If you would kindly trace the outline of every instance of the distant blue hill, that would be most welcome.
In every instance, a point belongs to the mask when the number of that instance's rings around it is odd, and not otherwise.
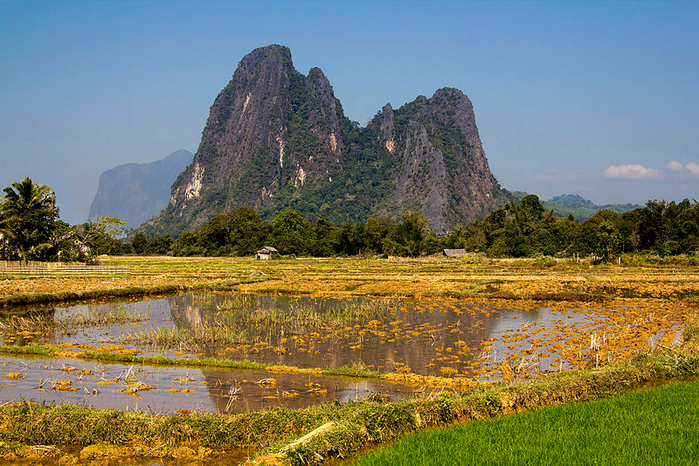
[[[118,218],[128,222],[127,229],[134,229],[156,215],[168,205],[171,186],[179,174],[191,163],[193,155],[190,151],[181,150],[173,153],[161,160],[145,164],[131,163],[118,166],[101,174],[97,193],[91,205],[88,219],[93,220],[98,216],[104,215]]]
[[[635,204],[618,204],[596,205],[593,202],[575,194],[564,194],[554,197],[546,201],[542,201],[542,204],[546,210],[552,211],[555,216],[562,218],[571,215],[578,221],[583,221],[593,216],[600,210],[605,209],[620,213],[630,211],[644,206]],[[510,193],[520,200],[528,194],[530,194],[522,191],[514,191]]]

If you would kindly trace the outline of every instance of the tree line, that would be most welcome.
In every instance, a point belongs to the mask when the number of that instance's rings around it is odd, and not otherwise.
[[[696,253],[699,248],[699,202],[686,200],[678,203],[654,200],[647,202],[645,207],[622,213],[604,209],[581,223],[572,217],[558,218],[544,208],[537,195],[529,195],[493,212],[485,218],[456,228],[445,236],[437,236],[431,229],[427,218],[416,212],[406,212],[399,218],[371,217],[365,222],[347,223],[341,226],[331,225],[323,216],[309,221],[299,211],[287,209],[278,213],[271,223],[266,222],[252,207],[241,207],[232,212],[217,215],[199,229],[183,232],[178,239],[156,237],[148,240],[142,232],[133,236],[132,243],[136,253],[169,253],[179,256],[250,256],[263,245],[275,246],[281,254],[320,257],[363,254],[413,257],[437,253],[444,249],[463,249],[493,257],[576,256],[594,256],[600,261],[608,261],[622,253],[651,253],[663,256]]]
[[[622,214],[605,209],[581,223],[572,217],[558,218],[544,208],[537,195],[529,195],[493,212],[485,218],[456,228],[445,236],[437,236],[430,227],[428,219],[419,213],[407,211],[398,218],[372,217],[365,221],[335,226],[323,216],[308,220],[297,210],[287,209],[280,212],[268,223],[253,207],[239,207],[233,211],[216,215],[200,228],[183,231],[177,239],[167,235],[149,238],[142,232],[133,232],[128,239],[123,238],[125,223],[111,217],[100,217],[95,221],[72,226],[60,220],[52,189],[26,179],[5,189],[0,208],[0,258],[14,260],[42,260],[89,261],[101,254],[168,254],[178,256],[250,256],[263,246],[275,246],[282,255],[326,257],[330,256],[371,255],[415,257],[437,253],[444,249],[463,249],[493,257],[574,256],[594,256],[601,261],[608,261],[622,253],[640,252],[663,255],[696,254],[699,249],[699,202],[686,200],[679,203],[653,200],[642,207]]]

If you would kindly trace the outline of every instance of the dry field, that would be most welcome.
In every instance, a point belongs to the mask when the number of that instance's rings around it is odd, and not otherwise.
[[[230,282],[253,281],[236,287],[243,292],[298,292],[321,296],[343,297],[368,295],[429,297],[434,296],[506,298],[524,299],[529,298],[562,300],[567,297],[571,300],[588,300],[594,297],[689,300],[695,302],[699,299],[699,268],[692,266],[654,266],[638,267],[610,265],[594,266],[583,261],[561,260],[552,266],[540,267],[532,259],[489,259],[478,257],[459,259],[436,257],[413,259],[392,258],[386,259],[342,258],[257,261],[250,258],[176,258],[160,256],[156,257],[101,257],[101,264],[130,267],[128,276],[77,278],[41,277],[32,278],[0,277],[0,298],[21,295],[49,294],[65,292],[106,291],[124,289],[130,287],[154,287],[172,285],[187,288],[205,287]]]

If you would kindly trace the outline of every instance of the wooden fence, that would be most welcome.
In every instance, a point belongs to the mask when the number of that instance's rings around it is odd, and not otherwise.
[[[125,275],[129,275],[129,268],[124,266],[115,266],[87,265],[80,263],[38,262],[29,262],[25,263],[12,261],[0,261],[0,276],[5,275],[40,276],[96,276]]]

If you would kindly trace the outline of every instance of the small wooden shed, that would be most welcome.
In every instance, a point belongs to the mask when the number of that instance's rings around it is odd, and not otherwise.
[[[256,256],[256,260],[269,260],[279,255],[279,253],[277,249],[273,247],[269,246],[265,246],[257,251]]]
[[[466,255],[466,250],[464,249],[444,249],[443,252],[444,256],[451,257],[462,257]]]

